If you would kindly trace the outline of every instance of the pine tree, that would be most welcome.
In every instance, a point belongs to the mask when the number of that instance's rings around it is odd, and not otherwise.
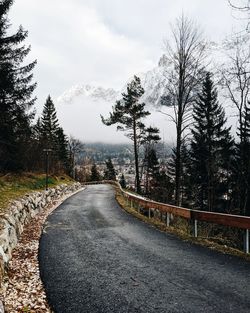
[[[59,127],[58,128],[56,132],[56,139],[57,143],[56,148],[56,152],[59,163],[59,169],[62,170],[69,172],[70,168],[69,159],[68,144],[68,140],[65,134],[64,133],[63,128]]]
[[[233,143],[230,134],[230,129],[225,126],[226,122],[225,113],[222,107],[217,100],[217,91],[213,83],[210,73],[207,73],[203,84],[202,90],[194,107],[193,113],[194,125],[192,132],[193,137],[191,143],[191,150],[190,152],[192,164],[190,169],[191,173],[190,175],[193,184],[194,198],[196,207],[202,210],[207,210],[211,211],[217,209],[223,196],[229,195],[229,191],[228,182],[224,180],[225,176],[229,171],[232,153]],[[228,188],[222,192],[223,188],[221,188],[222,184],[226,184]]]
[[[41,118],[39,117],[36,122],[35,125],[34,125],[32,130],[33,138],[38,141],[41,141],[42,131],[42,125]]]
[[[48,148],[55,149],[55,148],[57,141],[57,137],[59,126],[55,107],[53,102],[50,96],[49,95],[44,106],[41,119],[42,143],[44,147],[44,148]]]
[[[108,161],[106,161],[106,169],[104,173],[104,179],[107,180],[114,180],[115,182],[116,178],[116,172],[113,165],[112,161],[109,157]]]
[[[173,202],[174,186],[173,180],[171,178],[164,170],[160,170],[154,172],[153,178],[151,182],[150,190],[150,194],[149,195],[150,199],[164,203],[168,203],[168,204]]]
[[[151,126],[145,129],[143,138],[142,143],[144,146],[144,160],[143,164],[145,179],[144,185],[145,189],[145,194],[148,194],[149,190],[150,169],[151,163],[149,162],[152,162],[152,157],[156,156],[156,155],[154,147],[156,143],[160,141],[159,130],[160,129]]]
[[[141,139],[145,129],[145,125],[140,121],[151,113],[145,110],[145,103],[139,103],[139,100],[144,93],[144,89],[142,88],[140,78],[135,75],[133,81],[127,85],[127,92],[122,94],[123,97],[121,101],[117,101],[115,106],[113,108],[113,112],[111,112],[109,118],[105,119],[101,116],[103,123],[108,126],[118,123],[117,130],[126,131],[126,136],[132,140],[134,148],[135,172],[135,182],[136,190],[139,194],[141,191],[139,171],[139,147]]]
[[[39,136],[40,140],[40,144],[41,150],[48,149],[52,150],[50,155],[51,159],[51,168],[55,171],[66,171],[68,174],[70,171],[70,162],[69,157],[70,159],[68,148],[68,140],[63,130],[59,125],[56,110],[54,104],[50,96],[49,95],[44,106],[44,107],[39,125],[37,123],[36,129],[41,132]]]
[[[91,172],[90,181],[100,181],[101,179],[101,175],[98,170],[96,164],[94,163],[91,168]]]
[[[237,207],[242,215],[246,215],[250,216],[250,102],[248,102],[248,106],[245,106],[243,113],[242,119],[243,121],[243,125],[241,129],[238,134],[241,140],[236,144],[234,165],[233,169],[234,185],[233,191],[233,195],[235,202],[236,207]]]
[[[145,159],[144,163],[146,164],[145,181],[145,194],[149,196],[150,196],[151,190],[152,181],[155,179],[157,179],[157,176],[159,172],[159,164],[155,149],[152,147],[150,147],[147,151],[146,156],[145,154]]]
[[[124,175],[123,173],[119,182],[122,188],[125,189],[126,187],[126,181]]]
[[[4,0],[0,2],[0,171],[15,170],[24,168],[25,164],[25,157],[30,134],[31,134],[30,123],[34,114],[30,110],[36,99],[31,97],[36,85],[31,83],[33,77],[32,72],[36,62],[33,62],[27,65],[23,65],[23,61],[30,51],[30,47],[25,47],[22,43],[26,38],[28,34],[21,26],[15,34],[11,35],[8,34],[10,24],[7,15],[14,1],[10,0]]]
[[[186,140],[182,140],[182,144],[180,152],[181,152],[180,166],[179,177],[179,206],[186,206],[188,201],[189,193],[189,178],[188,167],[189,159],[188,146]],[[167,174],[169,181],[169,183],[171,186],[170,190],[173,190],[175,195],[176,195],[176,183],[174,190],[172,187],[175,180],[176,174],[176,166],[177,158],[176,147],[174,147],[173,146],[171,155],[167,162]],[[172,203],[172,196],[171,198],[169,194],[170,203]],[[176,200],[173,202],[176,203]]]
[[[44,162],[42,153],[43,149],[43,148],[41,144],[42,137],[41,139],[42,130],[41,132],[42,127],[40,118],[38,118],[36,122],[32,127],[32,129],[29,146],[30,146],[30,153],[26,156],[27,160],[29,163],[29,170],[34,171],[40,171],[44,170]]]

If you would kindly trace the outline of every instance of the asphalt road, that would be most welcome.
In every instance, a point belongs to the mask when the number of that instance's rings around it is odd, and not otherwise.
[[[41,238],[39,256],[41,276],[45,286],[49,302],[56,313],[65,313],[69,312],[80,313],[107,313],[111,312],[120,313],[136,312],[145,313],[170,313],[223,312],[227,313],[232,312],[243,313],[250,312],[250,264],[238,258],[222,254],[190,243],[184,242],[172,235],[163,233],[129,215],[120,208],[115,199],[112,187],[107,185],[89,186],[83,191],[73,196],[60,205],[48,219]]]

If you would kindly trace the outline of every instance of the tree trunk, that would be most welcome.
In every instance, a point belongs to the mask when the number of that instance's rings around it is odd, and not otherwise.
[[[181,125],[180,123],[177,127],[177,142],[176,151],[175,170],[175,204],[176,206],[180,206],[180,191],[181,183],[180,185],[181,175]]]
[[[136,122],[134,118],[133,123],[133,133],[134,145],[134,149],[135,167],[135,177],[136,175],[135,184],[135,188],[136,192],[140,194],[141,192],[140,180],[139,173],[139,169],[138,154],[137,139],[136,126]]]

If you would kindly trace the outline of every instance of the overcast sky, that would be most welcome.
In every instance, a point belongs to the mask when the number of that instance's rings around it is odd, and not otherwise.
[[[29,36],[25,43],[31,44],[32,48],[29,58],[38,60],[38,64],[35,71],[35,80],[39,83],[36,92],[38,100],[36,105],[39,113],[49,93],[55,99],[72,86],[76,84],[93,84],[120,89],[132,74],[149,70],[155,66],[163,52],[163,38],[170,35],[170,22],[174,23],[175,19],[183,13],[188,15],[199,23],[209,40],[218,41],[222,40],[239,22],[232,17],[232,12],[226,0],[39,0],[16,0],[10,12],[10,19],[14,29],[21,24],[29,31]]]
[[[95,83],[107,87],[121,88],[130,76],[138,72],[148,70],[154,67],[162,53],[162,43],[163,37],[167,37],[169,33],[169,24],[184,12],[197,21],[211,40],[220,40],[231,31],[233,23],[236,24],[226,0],[79,0],[16,0],[11,10],[10,16],[12,24],[16,27],[21,23],[29,32],[29,36],[26,42],[32,45],[31,57],[37,59],[38,63],[35,74],[39,85],[37,92],[39,96],[39,101],[43,101],[49,92],[56,97],[74,84],[83,83]]]

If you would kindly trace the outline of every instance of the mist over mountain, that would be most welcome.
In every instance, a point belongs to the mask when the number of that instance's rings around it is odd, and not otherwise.
[[[84,85],[75,85],[68,90],[64,92],[61,96],[58,97],[57,101],[60,103],[69,103],[69,104],[77,98],[82,96],[89,97],[95,100],[101,100],[109,102],[114,101],[115,101],[115,99],[119,97],[120,93],[111,88],[106,89],[100,86]]]
[[[102,124],[100,115],[108,116],[108,115],[116,101],[122,97],[122,92],[126,91],[127,83],[131,81],[133,77],[130,77],[121,90],[116,90],[112,88],[105,88],[101,86],[97,86],[86,84],[80,84],[73,86],[57,98],[56,103],[58,115],[59,119],[67,133],[75,136],[85,142],[126,143],[130,140],[121,132],[116,132],[116,126],[106,126]],[[171,66],[167,58],[164,54],[160,59],[157,66],[150,70],[144,73],[135,74],[140,77],[145,92],[141,99],[146,105],[146,109],[150,111],[151,115],[145,120],[146,125],[151,125],[159,128],[163,141],[172,145],[175,140],[176,135],[174,123],[170,119],[167,114],[173,115],[173,109],[160,106],[161,98],[164,93],[166,82],[166,68]],[[225,104],[225,108],[228,119],[228,125],[232,126],[232,132],[235,133],[237,128],[236,124],[237,120],[232,108]],[[219,98],[222,103],[226,102],[222,94]]]
[[[78,98],[87,97],[96,101],[100,100],[106,102],[114,102],[121,98],[121,94],[126,90],[127,83],[131,81],[133,77],[131,77],[124,86],[121,90],[116,90],[112,88],[105,88],[101,86],[97,86],[86,84],[80,84],[73,86],[57,98],[57,102],[60,104],[70,104]],[[141,101],[146,103],[148,105],[155,106],[159,105],[162,94],[163,95],[166,78],[164,74],[167,62],[168,61],[164,54],[160,59],[158,65],[154,68],[144,73],[135,74],[141,78],[141,83],[145,91]]]
[[[116,132],[116,126],[112,126],[108,127],[102,124],[100,115],[108,116],[116,100],[120,99],[122,92],[126,91],[126,84],[131,81],[131,77],[120,91],[110,88],[105,88],[101,86],[97,86],[86,84],[79,84],[71,87],[56,99],[56,105],[59,119],[67,133],[75,136],[86,142],[93,142],[98,141],[114,143],[120,143],[129,142],[129,139],[121,132]],[[174,126],[165,115],[159,112],[159,106],[161,97],[164,91],[165,81],[164,70],[167,60],[163,55],[157,66],[151,70],[144,73],[135,74],[141,78],[142,86],[146,90],[140,102],[146,102],[146,107],[152,114],[144,121],[148,125],[157,126],[161,132],[161,137],[168,142],[173,142],[175,135]],[[171,108],[167,110],[171,113]]]

